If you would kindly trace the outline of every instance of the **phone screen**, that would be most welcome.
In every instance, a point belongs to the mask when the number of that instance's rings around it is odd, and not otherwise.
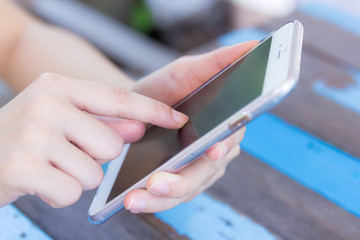
[[[186,114],[189,118],[188,122],[182,129],[171,130],[153,126],[148,129],[141,140],[131,145],[106,202],[110,201],[139,181],[196,140],[224,121],[236,112],[256,98],[261,95],[263,87],[272,39],[272,36],[255,48],[252,52],[219,75],[205,84],[176,108],[177,110]]]

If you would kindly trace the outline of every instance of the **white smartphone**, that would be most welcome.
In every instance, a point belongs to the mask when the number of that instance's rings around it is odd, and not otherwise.
[[[213,145],[237,131],[260,114],[268,110],[287,96],[295,86],[299,78],[303,30],[301,23],[295,20],[287,23],[264,39],[253,49],[217,74],[175,106],[177,110],[189,116],[189,122],[182,128],[178,130],[171,130],[153,126],[148,128],[143,138],[139,141],[130,145],[125,145],[121,156],[109,163],[106,168],[104,178],[97,191],[89,210],[89,220],[96,225],[103,222],[124,207],[124,199],[127,193],[133,189],[145,187],[147,179],[154,173],[160,171],[167,171],[174,172],[197,158]]]

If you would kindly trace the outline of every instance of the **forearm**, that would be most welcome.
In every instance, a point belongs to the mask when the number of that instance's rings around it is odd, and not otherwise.
[[[82,39],[66,31],[46,24],[29,15],[15,5],[3,0],[2,4],[5,4],[12,12],[7,17],[7,23],[11,18],[15,18],[19,21],[13,29],[13,34],[8,31],[0,34],[4,36],[12,35],[11,40],[7,46],[1,46],[9,50],[0,55],[0,63],[2,63],[2,67],[0,67],[0,74],[10,85],[16,92],[21,91],[33,81],[40,74],[46,72],[53,72],[78,79],[83,79],[104,82],[130,89],[133,85],[133,81],[128,77],[91,45]],[[0,20],[2,18],[0,12]]]

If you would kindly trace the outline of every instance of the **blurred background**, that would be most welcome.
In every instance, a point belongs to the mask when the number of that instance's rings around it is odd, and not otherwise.
[[[200,44],[203,44],[233,29],[263,24],[275,18],[280,18],[288,16],[298,7],[313,3],[321,3],[343,9],[348,12],[355,15],[359,13],[360,5],[359,1],[353,0],[338,1],[332,0],[274,0],[270,1],[256,0],[174,0],[170,1],[164,0],[105,0],[101,1],[91,0],[80,0],[100,10],[115,19],[180,51],[186,51]]]
[[[302,9],[308,10],[313,9],[321,13],[321,4],[327,8],[337,9],[346,14],[357,16],[360,10],[360,3],[355,0],[345,0],[340,2],[333,0],[275,0],[271,1],[257,0],[174,0],[170,1],[164,0],[105,0],[101,1],[91,0],[55,0],[51,1],[41,0],[17,0],[26,6],[37,15],[48,21],[72,30],[90,40],[121,66],[131,70],[140,76],[161,66],[180,55],[192,52],[200,48],[209,49],[204,47],[222,35],[237,29],[250,28],[260,28],[276,19],[283,19]],[[151,51],[152,47],[156,51]]]
[[[94,44],[115,63],[133,77],[138,78],[161,67],[182,55],[206,52],[220,47],[254,39],[260,39],[290,19],[300,19],[305,28],[301,75],[298,87],[284,102],[248,125],[245,140],[241,143],[242,155],[232,162],[225,176],[205,193],[188,203],[163,213],[140,215],[133,215],[124,211],[116,215],[108,223],[95,227],[86,221],[86,213],[94,192],[85,193],[79,202],[73,206],[59,210],[51,209],[38,200],[31,198],[20,199],[14,205],[33,221],[27,224],[19,224],[21,213],[7,214],[8,229],[16,229],[17,239],[23,239],[23,232],[30,240],[32,228],[51,236],[40,239],[118,239],[121,235],[125,239],[253,239],[257,240],[290,239],[337,239],[359,239],[360,233],[360,34],[360,1],[354,0],[126,0],[17,0],[27,9],[46,21],[79,34]],[[19,226],[28,226],[23,231]]]

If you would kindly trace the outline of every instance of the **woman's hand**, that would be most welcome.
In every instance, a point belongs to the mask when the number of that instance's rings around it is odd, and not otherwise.
[[[77,201],[83,191],[97,187],[103,178],[102,164],[117,157],[121,153],[124,142],[136,141],[141,138],[145,130],[143,122],[153,124],[167,128],[179,128],[185,124],[187,117],[164,104],[144,96],[115,87],[88,81],[76,80],[54,74],[43,74],[9,103],[0,110],[0,207],[10,203],[23,195],[30,194],[38,196],[53,207],[62,207],[67,206]]]
[[[240,149],[239,144],[243,139],[245,127],[236,133],[209,149],[206,153],[197,160],[177,173],[160,172],[155,174],[148,180],[146,189],[138,189],[131,192],[125,197],[125,207],[134,213],[147,212],[157,212],[169,209],[177,205],[190,200],[209,187],[224,174],[228,163],[240,153]],[[196,56],[183,57],[154,73],[144,78],[135,86],[134,91],[158,100],[170,105],[174,105],[194,90],[256,45],[257,41],[250,42],[230,47],[225,47],[207,54]]]

